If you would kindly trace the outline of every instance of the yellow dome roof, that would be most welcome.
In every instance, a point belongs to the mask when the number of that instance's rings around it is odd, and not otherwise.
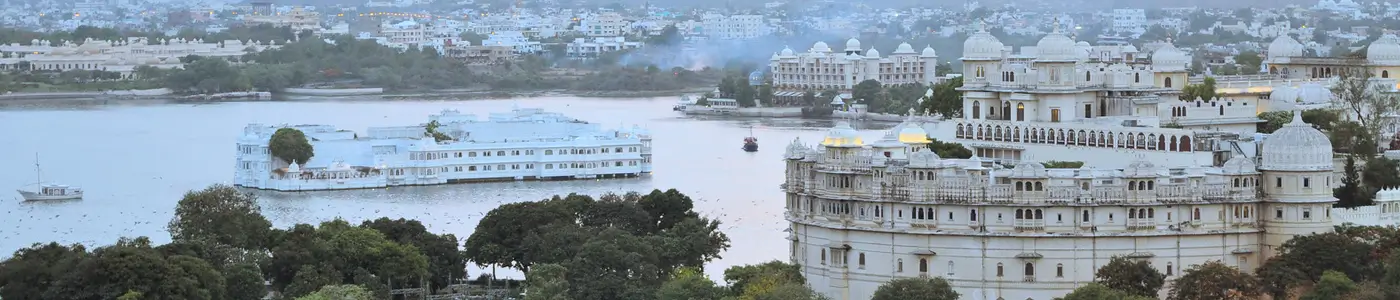
[[[845,121],[840,121],[836,126],[829,130],[827,135],[823,140],[821,144],[824,146],[836,147],[849,146],[863,146],[864,142],[855,130],[851,127],[849,123]]]

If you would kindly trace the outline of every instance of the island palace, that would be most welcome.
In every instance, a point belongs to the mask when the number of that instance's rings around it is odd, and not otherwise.
[[[436,130],[452,139],[440,141],[426,134],[427,124],[390,127],[373,127],[364,135],[326,125],[269,126],[257,124],[249,124],[237,144],[235,186],[284,191],[330,190],[485,181],[610,178],[639,176],[652,172],[651,134],[640,127],[605,131],[594,124],[538,109],[516,108],[507,113],[491,113],[486,120],[454,110],[445,110],[429,119],[439,125]],[[271,155],[268,146],[271,136],[280,128],[294,128],[303,132],[311,142],[315,155],[308,162],[287,162]]]

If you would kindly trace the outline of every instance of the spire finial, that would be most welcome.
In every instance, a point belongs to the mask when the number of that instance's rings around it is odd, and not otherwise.
[[[979,19],[978,26],[978,32],[987,32],[987,28],[986,19]]]
[[[1290,124],[1304,124],[1304,122],[1302,118],[1302,110],[1298,109],[1294,109],[1296,110],[1293,110],[1293,116],[1292,120]]]
[[[1058,16],[1057,16],[1053,18],[1052,29],[1052,33],[1060,33],[1060,26],[1061,24]]]

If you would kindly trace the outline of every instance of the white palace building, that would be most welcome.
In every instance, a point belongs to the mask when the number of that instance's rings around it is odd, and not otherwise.
[[[926,132],[911,121],[901,124],[873,143],[866,143],[849,125],[842,121],[815,147],[795,141],[786,148],[786,218],[790,223],[791,261],[800,265],[812,289],[837,299],[869,299],[880,284],[897,277],[945,277],[966,300],[1049,300],[1094,281],[1094,272],[1116,255],[1148,261],[1172,280],[1187,267],[1216,259],[1249,271],[1274,254],[1272,250],[1295,236],[1329,231],[1343,221],[1372,225],[1399,219],[1396,191],[1382,192],[1377,206],[1354,209],[1332,209],[1332,188],[1340,183],[1333,173],[1332,148],[1326,135],[1303,122],[1296,113],[1293,121],[1264,140],[1260,159],[1239,155],[1213,166],[1183,161],[1161,166],[1140,159],[1122,168],[1049,169],[1036,162],[1023,161],[1009,168],[975,156],[969,159],[943,159],[926,147]]]
[[[937,62],[936,52],[930,47],[924,48],[921,52],[917,52],[907,43],[900,44],[891,55],[885,57],[875,48],[863,49],[860,42],[854,38],[847,41],[843,52],[835,52],[824,42],[817,42],[806,52],[798,53],[787,47],[771,57],[769,66],[773,85],[779,91],[795,92],[799,95],[806,90],[820,91],[830,89],[848,91],[862,81],[874,79],[885,85],[893,85],[917,83],[922,84],[931,84],[936,78],[935,73]]]
[[[506,113],[491,113],[486,120],[454,110],[446,110],[429,118],[439,126],[436,130],[452,139],[442,141],[426,136],[428,124],[369,128],[366,136],[325,125],[270,126],[249,124],[237,144],[235,186],[282,191],[334,190],[489,181],[613,178],[640,176],[652,172],[651,134],[640,127],[604,131],[598,125],[537,109],[516,109]],[[304,132],[314,148],[314,156],[308,162],[286,162],[269,154],[269,140],[280,128],[294,128]]]

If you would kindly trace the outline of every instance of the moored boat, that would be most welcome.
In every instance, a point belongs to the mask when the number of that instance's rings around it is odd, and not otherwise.
[[[21,195],[25,201],[72,200],[81,199],[83,195],[81,188],[58,184],[45,184],[42,180],[42,172],[38,160],[37,153],[35,162],[37,182],[36,183],[37,189],[33,191],[17,190]]]
[[[751,130],[750,136],[744,139],[744,143],[742,149],[747,152],[754,152],[758,151],[757,138],[753,136],[752,131],[752,127],[750,127],[750,132]]]

